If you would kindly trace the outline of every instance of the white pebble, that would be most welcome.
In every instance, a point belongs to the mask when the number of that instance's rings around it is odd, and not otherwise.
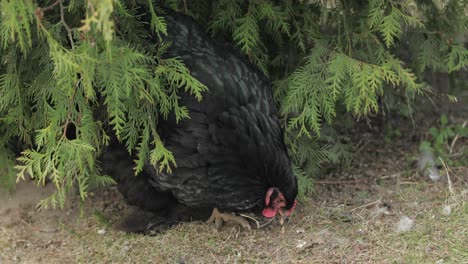
[[[104,235],[106,232],[106,230],[105,229],[101,229],[96,232],[100,235]]]
[[[296,246],[297,248],[302,249],[307,243],[307,242],[302,240],[298,240],[298,242]]]
[[[305,229],[304,229],[300,228],[302,229],[298,229],[297,228],[296,233],[300,234],[305,232]]]

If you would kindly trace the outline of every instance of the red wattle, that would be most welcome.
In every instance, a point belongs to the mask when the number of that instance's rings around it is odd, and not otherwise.
[[[293,205],[292,208],[286,211],[285,212],[284,214],[288,217],[292,214],[294,210],[297,205],[297,200],[295,200]]]
[[[267,207],[268,208],[263,209],[262,214],[263,216],[267,218],[271,218],[275,217],[278,211],[276,209],[276,211],[272,209]]]
[[[293,214],[294,208],[292,208],[284,212],[284,215],[288,217],[291,216],[292,212]]]

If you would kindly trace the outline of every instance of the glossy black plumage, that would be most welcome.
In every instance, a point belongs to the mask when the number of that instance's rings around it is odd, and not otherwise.
[[[149,211],[165,210],[177,204],[190,208],[216,208],[233,211],[260,210],[264,205],[265,195],[269,187],[278,187],[286,199],[287,203],[286,209],[292,208],[297,192],[297,182],[291,171],[291,167],[278,119],[277,111],[272,97],[271,84],[263,74],[229,46],[217,43],[208,37],[192,19],[181,15],[164,16],[167,22],[168,34],[166,41],[173,42],[166,56],[171,57],[180,57],[189,69],[192,75],[208,87],[209,91],[203,94],[203,100],[199,102],[191,95],[183,93],[179,101],[189,109],[190,117],[177,123],[173,115],[167,120],[160,120],[158,125],[159,133],[166,147],[173,152],[178,166],[172,174],[158,173],[151,165],[145,166],[143,174],[135,177],[130,173],[107,164],[117,156],[121,159],[125,149],[111,146],[104,156],[103,163],[105,170],[115,170],[109,174],[118,173],[119,188],[129,202]],[[121,167],[131,167],[127,163]]]

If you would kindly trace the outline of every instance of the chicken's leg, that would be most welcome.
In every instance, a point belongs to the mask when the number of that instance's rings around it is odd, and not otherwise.
[[[244,228],[250,230],[251,228],[249,222],[245,219],[239,216],[238,216],[231,214],[218,212],[220,211],[216,208],[213,208],[213,210],[212,214],[208,220],[207,219],[207,223],[212,223],[214,222],[217,229],[221,226],[223,222],[232,222],[237,223],[243,227]]]

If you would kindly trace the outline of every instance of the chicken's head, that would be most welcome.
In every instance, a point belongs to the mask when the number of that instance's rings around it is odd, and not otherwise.
[[[272,187],[266,192],[265,203],[266,207],[263,209],[262,214],[264,217],[269,218],[275,217],[278,213],[279,215],[288,217],[292,214],[297,204],[297,199],[289,205],[290,209],[287,209],[288,205],[286,200],[283,195],[278,188]]]

